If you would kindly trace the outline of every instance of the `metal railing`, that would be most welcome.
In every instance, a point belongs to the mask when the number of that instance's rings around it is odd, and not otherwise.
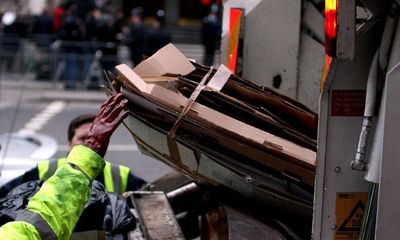
[[[132,66],[129,49],[126,45],[108,42],[84,41],[65,41],[57,40],[54,35],[31,35],[27,38],[14,38],[6,37],[0,38],[1,51],[0,56],[1,63],[0,74],[8,76],[16,75],[19,77],[28,77],[40,81],[48,81],[54,83],[55,88],[65,87],[68,81],[78,89],[95,88],[105,80],[102,71],[104,69],[108,70],[113,69],[115,65],[122,63]],[[187,58],[195,60],[201,63],[204,55],[203,48],[200,44],[195,44],[175,43]],[[214,66],[219,65],[219,51],[217,51],[214,60]]]
[[[34,35],[27,38],[9,38],[4,37],[1,39],[2,49],[0,53],[1,65],[1,72],[3,75],[12,74],[31,75],[35,80],[42,81],[52,81],[55,86],[64,83],[65,87],[76,88],[90,88],[93,80],[97,86],[98,83],[104,81],[103,76],[101,73],[102,69],[109,69],[120,63],[125,63],[130,64],[129,51],[127,47],[116,43],[106,42],[68,41],[54,40],[54,36],[40,35]]]

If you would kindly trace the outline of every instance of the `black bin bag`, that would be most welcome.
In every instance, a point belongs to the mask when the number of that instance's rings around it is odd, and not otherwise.
[[[80,217],[74,230],[74,232],[97,230],[104,230],[109,233],[114,234],[122,234],[134,229],[136,226],[136,219],[130,211],[126,201],[125,201],[123,197],[113,193],[107,193],[104,186],[99,181],[93,181],[90,197]],[[31,181],[18,186],[8,193],[6,197],[0,199],[0,227],[6,223],[15,220],[19,213],[25,209],[29,200],[40,188],[43,183],[43,180],[39,180],[35,181]]]

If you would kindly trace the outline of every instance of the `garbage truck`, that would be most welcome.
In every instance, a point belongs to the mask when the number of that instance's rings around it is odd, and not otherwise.
[[[238,68],[241,75],[250,79],[258,80],[258,84],[274,88],[278,91],[294,98],[313,109],[318,109],[318,129],[312,225],[311,235],[312,239],[392,239],[399,235],[397,227],[390,220],[396,219],[400,215],[395,200],[398,193],[394,186],[397,176],[398,164],[396,160],[399,156],[396,138],[398,134],[395,122],[398,118],[398,112],[393,107],[398,105],[398,68],[399,58],[398,27],[399,1],[352,1],[330,0],[317,1],[226,1],[224,7],[224,22],[221,57],[225,63]],[[241,25],[235,27],[232,23]]]
[[[165,180],[181,187],[172,187],[161,180],[147,191],[133,192],[126,195],[137,214],[141,233],[130,232],[131,239],[140,235],[146,239],[180,239],[198,237],[210,239],[392,239],[399,235],[393,220],[398,216],[396,183],[399,151],[395,144],[399,131],[394,124],[400,116],[396,109],[399,99],[397,95],[399,73],[398,25],[399,1],[346,1],[336,0],[295,2],[262,0],[246,1],[229,0],[224,2],[221,48],[221,67],[204,66],[189,61],[172,45],[168,45],[133,69],[123,65],[116,66],[117,75],[108,75],[112,81],[109,94],[121,92],[128,98],[130,114],[124,123],[142,152],[164,162],[183,175]]]
[[[125,66],[116,66],[118,76],[110,76],[116,83],[113,88],[121,92],[129,99],[131,114],[124,123],[142,152],[164,162],[194,182],[174,190],[157,188],[166,192],[166,201],[170,202],[187,237],[188,218],[181,216],[194,215],[200,216],[202,236],[237,239],[249,238],[260,239],[310,239],[312,230],[313,203],[316,161],[318,118],[317,112],[321,77],[325,59],[324,42],[324,3],[309,1],[303,3],[288,1],[225,1],[223,5],[221,48],[221,62],[226,66],[215,69],[189,62],[173,47],[167,46],[132,70]],[[146,198],[152,198],[150,193],[131,194],[134,203],[145,194]],[[144,224],[161,224],[157,221],[148,221],[146,216],[149,211],[142,211],[147,213],[141,217]],[[161,227],[143,227],[149,238],[155,233],[148,229],[161,229]],[[184,204],[173,197],[188,199],[196,204]],[[215,202],[224,207],[224,211],[215,211]],[[211,215],[220,220],[211,223]],[[196,104],[200,104],[213,109],[206,109]],[[171,196],[168,191],[179,192]],[[197,196],[197,201],[187,196]],[[205,198],[214,201],[199,201]]]
[[[395,127],[400,115],[396,107],[400,105],[398,93],[400,76],[399,21],[400,2],[396,0],[375,1],[371,0],[311,0],[307,1],[279,0],[228,0],[223,3],[223,28],[221,42],[221,61],[224,65],[216,68],[191,62],[172,45],[167,45],[133,69],[123,64],[116,66],[116,74],[107,73],[110,84],[108,94],[122,93],[129,101],[127,107],[130,113],[124,124],[142,153],[153,157],[174,168],[180,175],[163,177],[141,191],[125,193],[127,201],[138,221],[137,227],[125,235],[129,239],[313,239],[393,239],[400,235],[395,219],[400,217],[396,199],[400,193],[397,189],[400,151],[397,144],[400,128]]]
[[[266,163],[267,168],[258,167],[258,179],[253,169],[246,164],[256,159],[251,157],[242,161],[239,168],[234,168],[232,162],[205,160],[199,152],[193,158],[196,168],[188,168],[185,159],[174,158],[165,160],[177,170],[194,179],[197,186],[209,193],[228,209],[228,238],[233,239],[392,239],[399,235],[399,230],[393,222],[399,215],[396,198],[399,193],[396,189],[399,149],[396,141],[400,131],[395,125],[400,116],[396,108],[399,104],[398,90],[399,66],[399,34],[398,29],[399,1],[343,1],[339,0],[313,1],[240,1],[230,0],[224,2],[221,60],[239,79],[249,79],[263,90],[268,89],[295,99],[303,104],[300,108],[310,114],[313,109],[318,111],[318,124],[315,148],[296,142],[304,148],[315,152],[314,179],[306,180],[307,173],[275,165],[271,162]],[[276,191],[277,181],[263,189],[276,190],[270,196],[264,191],[257,192],[249,186],[257,181],[263,173],[282,180],[286,187],[286,193]],[[201,116],[201,109],[192,104],[185,114],[187,123]],[[183,120],[181,136],[176,132],[165,132],[167,149],[170,138],[178,139],[190,130]],[[263,141],[269,147],[279,151],[288,150],[287,145]],[[209,88],[206,80],[202,94],[219,91],[224,93],[224,88],[229,88],[229,83],[218,90]],[[211,169],[210,175],[204,174],[196,178],[195,173],[201,172],[202,162]],[[136,77],[120,68],[124,80]],[[211,146],[222,142],[208,136]],[[247,173],[236,171],[226,171],[226,169],[247,169]],[[175,84],[166,78],[162,84]],[[174,147],[168,149],[185,149],[179,144]],[[219,70],[208,70],[215,76]],[[230,154],[226,152],[221,154],[220,159]],[[185,109],[186,102],[177,108]],[[246,232],[240,225],[252,230]],[[310,156],[303,152],[299,156]],[[212,177],[218,184],[212,184]],[[143,151],[151,151],[149,147]]]

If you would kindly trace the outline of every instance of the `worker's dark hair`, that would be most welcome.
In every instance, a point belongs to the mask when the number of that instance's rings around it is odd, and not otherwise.
[[[68,128],[68,141],[70,142],[72,139],[75,133],[75,130],[84,124],[93,122],[96,116],[97,115],[91,114],[85,114],[78,116],[71,121]]]

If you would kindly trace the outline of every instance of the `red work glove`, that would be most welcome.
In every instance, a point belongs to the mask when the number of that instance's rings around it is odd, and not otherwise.
[[[98,153],[102,157],[104,157],[108,147],[109,140],[112,134],[122,121],[128,115],[128,111],[123,109],[126,104],[128,100],[123,99],[123,95],[120,93],[114,96],[113,96],[106,100],[101,107],[94,120],[91,127],[89,132],[84,141],[84,145],[90,148],[94,151]]]

